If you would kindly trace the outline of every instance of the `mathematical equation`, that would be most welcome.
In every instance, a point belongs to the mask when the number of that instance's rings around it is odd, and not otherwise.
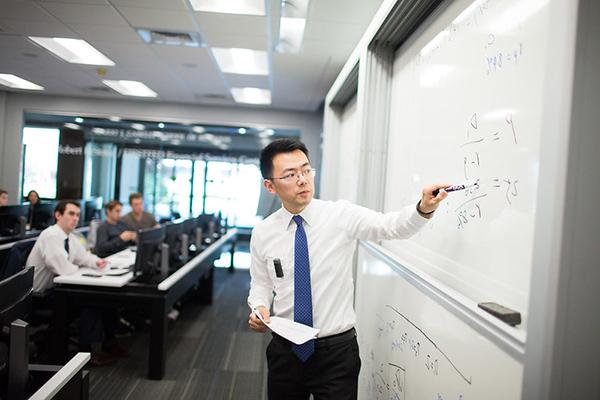
[[[468,123],[464,142],[459,145],[463,152],[462,167],[465,180],[470,181],[475,180],[477,184],[464,190],[463,194],[466,199],[458,206],[453,208],[457,223],[456,227],[460,230],[464,229],[470,222],[484,218],[484,209],[483,200],[489,195],[495,195],[498,191],[504,198],[508,206],[512,205],[513,199],[519,195],[518,184],[519,178],[512,176],[498,176],[485,181],[475,178],[481,175],[481,168],[486,167],[486,157],[481,149],[484,144],[494,144],[504,142],[515,147],[518,143],[518,135],[512,113],[506,113],[501,126],[491,130],[486,130],[481,128],[478,113],[473,113]]]
[[[387,305],[385,311],[377,314],[379,322],[377,328],[379,348],[378,355],[385,355],[386,360],[376,360],[375,351],[371,350],[369,359],[376,363],[367,381],[367,391],[372,394],[372,398],[378,400],[404,400],[406,395],[407,376],[410,376],[409,372],[422,378],[428,376],[434,379],[443,374],[452,374],[466,385],[472,385],[472,379],[466,376],[440,347],[419,327],[393,306]],[[430,382],[434,388],[442,384],[443,380]]]
[[[523,43],[520,42],[511,46],[505,46],[501,50],[496,43],[496,36],[490,33],[487,37],[486,49],[487,53],[485,57],[486,75],[491,75],[507,69],[508,68],[517,66],[523,55]]]

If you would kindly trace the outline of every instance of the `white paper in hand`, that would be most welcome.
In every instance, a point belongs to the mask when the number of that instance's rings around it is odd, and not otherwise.
[[[289,320],[284,318],[273,316],[270,317],[270,323],[266,323],[259,312],[255,311],[255,313],[260,320],[264,322],[266,326],[274,332],[295,344],[302,344],[316,337],[320,330],[312,327]]]

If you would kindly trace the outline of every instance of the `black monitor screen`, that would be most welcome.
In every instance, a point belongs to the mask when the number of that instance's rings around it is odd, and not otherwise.
[[[102,199],[103,198],[100,197],[89,200],[84,201],[84,209],[82,209],[83,221],[83,226],[88,226],[92,220],[97,219],[101,219],[101,211],[103,206],[102,203]]]
[[[31,228],[42,230],[48,227],[54,223],[54,210],[56,206],[56,202],[42,202],[35,205],[33,209],[33,213],[31,217]]]
[[[13,236],[19,234],[20,217],[26,219],[28,215],[29,205],[10,205],[0,207],[0,236]]]
[[[191,238],[194,237],[197,225],[197,220],[193,218],[191,218],[184,221],[183,222],[183,233],[187,235]]]
[[[161,246],[165,238],[165,227],[158,227],[156,228],[144,229],[138,231],[138,241],[134,271],[135,276],[143,275],[149,277],[154,275],[160,271],[161,263]]]
[[[169,247],[169,253],[171,261],[179,261],[181,254],[182,249],[181,242],[181,236],[183,232],[183,223],[172,222],[165,225],[165,242]]]

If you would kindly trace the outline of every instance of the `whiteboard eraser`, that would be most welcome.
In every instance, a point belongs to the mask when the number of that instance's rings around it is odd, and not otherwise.
[[[485,302],[477,304],[479,305],[477,306],[484,310],[508,324],[512,326],[517,325],[521,323],[521,314],[518,312],[493,302]]]

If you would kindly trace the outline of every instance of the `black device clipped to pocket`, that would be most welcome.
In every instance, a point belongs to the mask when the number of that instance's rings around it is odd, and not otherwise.
[[[517,325],[521,323],[521,314],[518,312],[493,302],[484,302],[478,304],[478,308],[479,307],[508,324],[512,326]]]
[[[283,277],[283,271],[280,259],[276,258],[274,259],[273,260],[274,267],[275,269],[276,277],[281,278]]]

